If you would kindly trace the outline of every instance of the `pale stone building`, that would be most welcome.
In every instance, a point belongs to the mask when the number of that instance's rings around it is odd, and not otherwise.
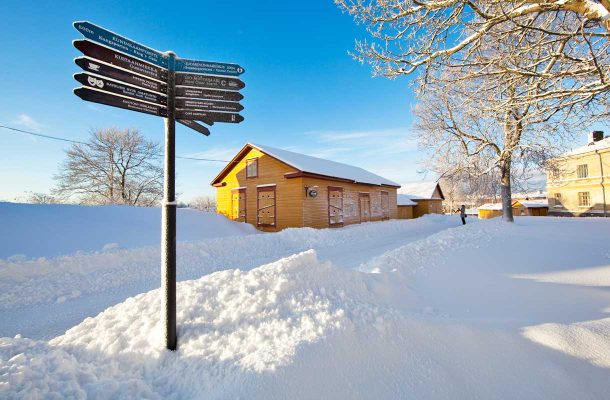
[[[589,139],[587,145],[580,147],[552,160],[547,175],[547,192],[549,207],[549,215],[576,216],[610,216],[610,209],[608,205],[610,194],[610,137],[604,138],[603,131],[594,131],[589,134]]]

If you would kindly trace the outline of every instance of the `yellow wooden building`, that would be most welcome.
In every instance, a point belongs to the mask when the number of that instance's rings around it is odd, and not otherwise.
[[[605,138],[602,131],[593,131],[589,135],[587,144],[550,161],[547,173],[547,193],[549,204],[549,214],[561,216],[610,216],[610,137]]]
[[[402,184],[398,196],[399,218],[417,218],[426,214],[443,214],[443,204],[444,196],[439,183],[436,181],[421,181]]]
[[[546,200],[516,200],[512,202],[513,215],[514,217],[525,216],[544,216],[548,215],[548,204]],[[497,217],[502,217],[502,203],[487,203],[478,207],[478,218],[483,219],[487,219]]]
[[[357,223],[397,218],[397,190],[401,185],[361,168],[262,145],[246,144],[211,183],[217,190],[217,211],[236,221],[247,222],[264,231],[275,231],[290,227],[313,227],[317,228],[336,227]]]

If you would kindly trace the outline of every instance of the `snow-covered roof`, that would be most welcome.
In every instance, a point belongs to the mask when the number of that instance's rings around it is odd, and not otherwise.
[[[487,203],[478,207],[478,210],[502,210],[502,204],[500,203]]]
[[[265,145],[248,143],[240,153],[249,147],[255,148],[268,155],[302,172],[333,178],[346,179],[358,183],[377,185],[383,185],[399,187],[399,184],[390,180],[358,167],[302,154]],[[215,178],[214,182],[223,177],[230,164]]]
[[[610,136],[605,138],[588,144],[577,148],[573,150],[563,154],[562,156],[571,156],[581,154],[598,150],[606,149],[610,148]]]
[[[439,190],[440,197],[435,193],[438,185],[438,181],[421,181],[417,182],[402,183],[400,188],[399,193],[404,195],[408,198],[412,200],[435,199],[443,199],[442,195],[442,191]]]
[[[522,199],[531,198],[546,198],[547,194],[548,193],[544,190],[535,190],[537,191],[524,192],[520,192],[512,193],[512,198],[515,199],[519,199],[524,198]]]
[[[537,201],[531,200],[526,201],[524,200],[518,200],[513,203],[514,206],[516,202],[527,208],[548,208],[548,201],[546,200],[541,200]]]
[[[398,194],[397,197],[397,205],[400,206],[413,206],[417,205],[417,203],[410,199],[409,195],[403,194]]]

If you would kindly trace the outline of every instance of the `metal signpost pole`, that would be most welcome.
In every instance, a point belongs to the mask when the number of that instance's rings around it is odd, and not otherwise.
[[[177,346],[176,319],[176,210],[175,187],[175,59],[176,55],[172,52],[167,52],[168,60],[167,101],[167,116],[165,120],[165,158],[164,181],[164,193],[162,213],[162,238],[161,242],[162,252],[162,287],[164,306],[164,318],[166,346],[170,350],[175,350]]]

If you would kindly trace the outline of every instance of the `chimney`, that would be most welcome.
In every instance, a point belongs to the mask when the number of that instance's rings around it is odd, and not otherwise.
[[[604,132],[602,131],[593,131],[589,133],[588,138],[588,144],[590,145],[594,143],[595,142],[602,140],[604,137]]]

